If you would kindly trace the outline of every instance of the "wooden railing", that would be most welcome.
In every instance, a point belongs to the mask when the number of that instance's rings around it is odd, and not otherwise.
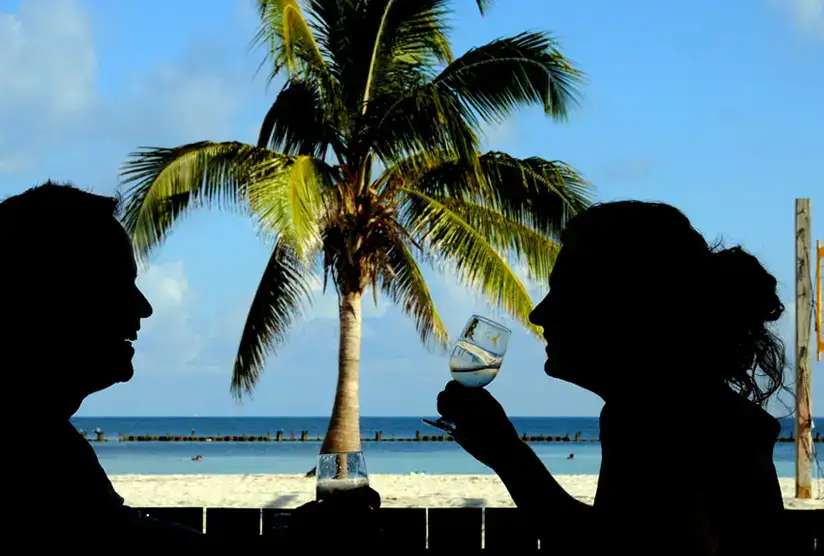
[[[540,549],[537,537],[524,529],[524,521],[516,508],[383,508],[378,512],[385,548],[405,551],[440,550],[458,554],[482,549],[503,550],[514,553]],[[168,507],[164,508],[137,508],[161,520],[179,523],[200,531],[211,537],[237,541],[257,539],[263,541],[272,534],[279,519],[290,514],[292,510],[284,509]],[[796,556],[824,554],[824,510],[787,510],[786,522],[776,529],[786,537],[786,554]]]

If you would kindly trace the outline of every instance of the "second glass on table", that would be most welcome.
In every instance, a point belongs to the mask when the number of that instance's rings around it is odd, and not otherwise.
[[[316,471],[316,499],[319,501],[341,493],[360,488],[369,487],[369,481],[363,452],[348,452],[321,454],[318,458],[318,463]]]

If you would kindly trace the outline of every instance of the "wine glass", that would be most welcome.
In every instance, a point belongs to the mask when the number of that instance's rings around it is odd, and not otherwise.
[[[499,372],[508,344],[511,334],[511,330],[491,320],[474,314],[468,321],[460,337],[453,348],[449,359],[450,374],[454,380],[467,387],[479,388],[487,385],[493,381]],[[454,432],[454,425],[442,418],[435,421],[424,419],[425,423],[450,433]]]
[[[329,453],[319,455],[316,473],[316,501],[326,499],[342,492],[370,486],[364,456],[361,451],[353,452]]]

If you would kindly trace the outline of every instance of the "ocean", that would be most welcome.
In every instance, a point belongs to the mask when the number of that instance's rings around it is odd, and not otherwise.
[[[280,429],[288,439],[292,432],[299,437],[301,431],[308,431],[310,440],[325,432],[329,418],[319,417],[77,417],[72,419],[73,425],[93,437],[95,428],[103,429],[106,441],[92,443],[102,465],[108,474],[302,474],[314,467],[320,444],[317,440],[301,442],[118,442],[118,435],[190,435],[193,429],[197,435],[275,435]],[[487,474],[492,472],[468,455],[454,442],[363,442],[363,448],[369,473],[378,474]],[[600,444],[596,442],[533,443],[532,447],[554,474],[597,474],[600,466]],[[598,438],[599,428],[598,418],[565,418],[561,417],[517,418],[511,420],[520,434],[574,437],[579,431],[583,440]],[[374,437],[376,431],[382,431],[384,438],[414,437],[418,429],[424,436],[441,434],[414,417],[361,417],[361,433],[364,438]],[[773,458],[780,477],[794,477],[794,444],[777,442]],[[674,462],[658,461],[647,449],[643,438],[627,439],[637,445],[638,465],[667,466]],[[784,418],[782,437],[792,433],[792,421]],[[636,431],[643,432],[644,424],[639,422]],[[814,475],[820,476],[814,461]],[[191,459],[199,455],[203,458],[198,461]]]

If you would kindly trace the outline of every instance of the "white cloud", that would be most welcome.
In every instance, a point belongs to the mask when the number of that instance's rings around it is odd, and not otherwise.
[[[201,140],[223,140],[232,134],[242,100],[243,91],[249,88],[248,76],[239,73],[245,69],[231,64],[218,45],[205,41],[198,41],[180,58],[171,63],[158,64],[131,80],[127,94],[99,107],[107,135],[122,138],[131,144],[163,144],[172,143],[177,144]],[[253,137],[244,137],[247,141]]]
[[[0,14],[0,80],[3,84],[0,94],[0,107],[17,110],[24,104],[51,118],[75,115],[90,107],[95,100],[94,80],[97,62],[91,38],[91,26],[88,16],[71,0],[23,0],[17,14]]]
[[[481,127],[481,151],[492,150],[503,150],[504,146],[512,140],[516,138],[516,126],[514,118],[509,118],[500,123],[494,124],[483,123]]]
[[[643,155],[634,155],[608,160],[604,160],[599,162],[597,169],[607,181],[623,181],[635,183],[641,182],[649,179],[653,169],[653,163],[650,157]]]
[[[17,13],[0,13],[0,134],[0,173],[11,173],[36,162],[29,155],[55,139],[63,131],[82,119],[97,101],[95,86],[97,60],[92,41],[90,17],[72,0],[23,0]]]
[[[33,174],[35,180],[62,176],[52,175],[56,170],[65,172],[65,158],[76,160],[95,158],[96,164],[84,170],[86,181],[106,182],[108,191],[113,187],[124,156],[138,145],[168,145],[206,139],[233,139],[238,111],[249,104],[250,82],[246,67],[234,60],[236,52],[226,52],[222,45],[207,39],[191,40],[188,50],[164,63],[154,65],[131,76],[123,92],[114,97],[100,94],[99,60],[105,61],[106,52],[95,52],[92,19],[86,8],[76,0],[23,0],[16,12],[0,14],[0,177]]]
[[[802,31],[824,39],[824,0],[772,0],[773,3],[779,5],[791,16]]]
[[[189,285],[185,275],[185,270],[182,260],[159,265],[151,264],[142,272],[137,281],[138,285],[153,305],[156,314],[173,313],[181,308],[189,291]]]
[[[7,151],[6,156],[0,158],[0,174],[10,174],[23,171],[32,165],[32,161],[31,157],[18,153]],[[2,135],[0,135],[0,150],[3,150],[4,144]]]
[[[153,315],[143,321],[137,348],[141,365],[162,370],[189,365],[199,356],[204,346],[203,331],[192,323],[201,319],[194,319],[192,312],[196,299],[187,280],[183,263],[179,261],[150,265],[140,274],[137,283],[154,308]]]

